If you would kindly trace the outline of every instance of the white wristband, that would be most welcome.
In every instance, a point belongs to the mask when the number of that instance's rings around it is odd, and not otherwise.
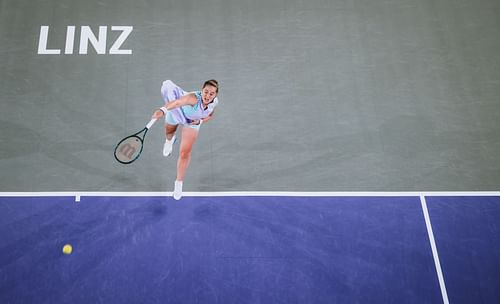
[[[160,109],[164,114],[165,116],[167,112],[168,111],[166,107],[162,106],[164,107],[161,107]]]

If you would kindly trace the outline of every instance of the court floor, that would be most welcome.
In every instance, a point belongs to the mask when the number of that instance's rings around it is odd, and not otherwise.
[[[354,193],[298,192],[189,193],[180,201],[175,201],[164,193],[1,193],[0,198],[0,303],[328,303],[500,303],[500,267],[500,193],[491,192],[475,193]],[[71,244],[74,251],[69,255],[62,254],[62,246]]]

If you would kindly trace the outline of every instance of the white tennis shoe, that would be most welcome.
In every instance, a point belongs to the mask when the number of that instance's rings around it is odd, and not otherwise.
[[[182,190],[183,182],[181,181],[177,181],[176,179],[174,186],[173,198],[176,200],[180,200],[182,197]]]
[[[176,136],[174,135],[171,140],[166,139],[163,148],[163,155],[166,157],[170,155],[172,151],[173,147],[173,143],[174,144],[176,140]]]

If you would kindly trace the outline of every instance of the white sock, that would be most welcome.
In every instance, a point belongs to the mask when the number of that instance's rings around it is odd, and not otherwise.
[[[174,134],[172,138],[169,140],[167,137],[165,141],[168,142],[173,142],[174,141],[176,137],[175,134]]]
[[[173,196],[175,200],[178,200],[182,198],[182,190],[183,182],[181,181],[176,180],[174,184],[174,189]]]

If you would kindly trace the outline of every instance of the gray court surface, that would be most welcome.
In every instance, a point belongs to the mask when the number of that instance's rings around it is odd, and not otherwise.
[[[0,0],[0,191],[170,191],[174,180],[178,145],[170,159],[162,156],[163,132],[161,124],[154,125],[148,135],[144,152],[137,162],[125,167],[113,159],[113,147],[123,137],[142,128],[155,108],[161,106],[160,85],[169,78],[186,90],[197,90],[206,79],[215,78],[221,83],[220,104],[213,121],[203,125],[185,182],[185,191],[468,191],[500,189],[500,4],[497,0],[462,1],[446,0],[379,0],[274,0],[242,1],[220,0],[146,1],[56,1]],[[106,29],[105,53],[100,55],[90,43],[86,55],[81,52],[80,34],[87,25],[97,37],[100,25]],[[134,27],[119,49],[129,50],[132,54],[109,54],[122,32],[112,26]],[[49,26],[43,50],[60,50],[60,54],[39,54],[42,26]],[[74,39],[67,39],[67,26],[75,26]]]

